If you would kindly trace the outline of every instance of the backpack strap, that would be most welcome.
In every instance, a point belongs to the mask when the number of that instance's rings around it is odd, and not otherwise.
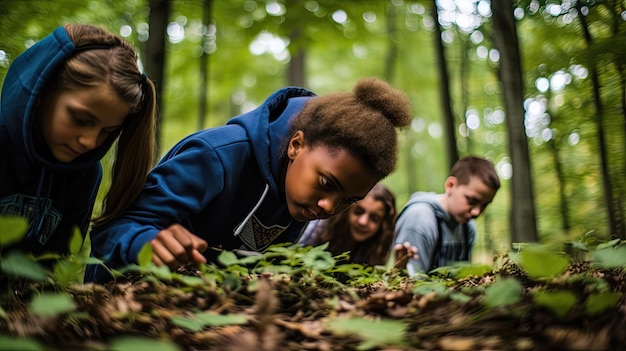
[[[431,259],[431,263],[429,269],[425,272],[427,273],[431,271],[439,266],[439,260],[442,244],[442,227],[441,229],[442,222],[440,218],[435,214],[435,215],[437,222],[437,238],[435,248]]]
[[[429,272],[439,267],[439,262],[440,254],[442,246],[442,238],[443,234],[442,225],[444,225],[443,221],[437,216],[436,216],[438,227],[437,239],[431,262],[430,267],[427,272]],[[469,261],[469,252],[470,248],[469,241],[469,227],[468,223],[461,225],[460,231],[462,231],[463,243],[463,255],[461,258],[461,260]]]

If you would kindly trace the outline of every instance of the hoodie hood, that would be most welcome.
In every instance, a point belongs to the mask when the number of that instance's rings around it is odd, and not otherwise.
[[[279,192],[277,181],[280,177],[281,160],[285,151],[285,145],[290,136],[289,130],[291,126],[290,120],[297,114],[301,112],[306,102],[316,95],[312,92],[300,87],[286,87],[275,92],[266,99],[264,103],[252,111],[233,118],[226,123],[243,126],[253,146],[253,151],[258,164],[262,167],[261,172],[267,184],[275,193]],[[265,168],[269,161],[270,168]]]
[[[18,167],[28,170],[33,165],[42,164],[48,169],[54,172],[76,170],[95,165],[107,152],[118,135],[113,135],[101,146],[83,155],[68,163],[59,162],[52,156],[47,147],[43,150],[36,147],[33,138],[33,126],[37,118],[35,114],[38,103],[47,83],[59,67],[75,53],[76,47],[63,27],[59,27],[18,56],[11,65],[4,80],[0,102],[0,130],[6,130],[11,141],[13,152],[17,155],[25,155],[18,159]]]
[[[426,203],[430,205],[434,211],[437,218],[439,218],[446,222],[450,222],[451,219],[448,213],[442,207],[439,202],[441,195],[433,192],[417,192],[410,196],[409,200],[405,206],[405,208],[412,204],[417,203]]]

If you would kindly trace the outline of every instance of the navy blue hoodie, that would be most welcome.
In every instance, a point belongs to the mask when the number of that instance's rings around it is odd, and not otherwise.
[[[20,249],[34,253],[47,252],[67,253],[69,246],[69,239],[77,226],[84,236],[87,232],[97,192],[102,176],[102,169],[99,161],[108,151],[116,136],[112,136],[101,146],[67,163],[57,161],[39,136],[33,135],[34,125],[38,122],[36,114],[37,106],[47,83],[58,67],[74,54],[76,48],[63,27],[59,27],[53,32],[18,56],[11,65],[4,80],[0,102],[0,214],[25,216],[31,223],[31,228],[25,239],[17,245]]]
[[[207,241],[209,247],[218,247],[226,250],[241,249],[261,251],[272,243],[296,242],[305,223],[293,221],[288,210],[283,189],[279,188],[282,162],[290,134],[290,120],[299,114],[305,104],[314,94],[302,88],[288,87],[275,92],[258,108],[229,120],[226,125],[197,132],[185,138],[172,148],[151,172],[141,193],[135,202],[121,217],[92,232],[92,254],[116,268],[137,262],[138,253],[142,247],[154,239],[159,231],[175,223],[185,226],[189,231]],[[88,266],[86,281],[99,281],[109,278],[99,266]],[[217,253],[209,248],[204,254],[208,261],[213,261]]]

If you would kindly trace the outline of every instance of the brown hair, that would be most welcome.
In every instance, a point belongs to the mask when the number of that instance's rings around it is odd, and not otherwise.
[[[76,47],[75,52],[59,70],[52,80],[55,88],[72,90],[87,86],[106,84],[113,88],[122,100],[131,105],[131,110],[119,132],[112,172],[111,185],[104,201],[102,215],[94,220],[95,225],[101,225],[116,217],[129,207],[141,190],[149,170],[154,166],[156,143],[156,95],[154,83],[139,71],[137,53],[131,44],[123,39],[99,27],[83,24],[69,24],[63,26]]]
[[[450,172],[450,176],[456,177],[459,185],[468,184],[471,177],[478,177],[481,181],[492,189],[496,191],[500,188],[500,181],[492,161],[480,157],[472,156],[467,156],[458,160],[453,166]]]
[[[373,237],[362,243],[363,247],[359,249],[363,258],[368,262],[361,262],[372,266],[386,263],[389,252],[395,233],[396,208],[395,201],[395,197],[391,191],[381,183],[377,183],[366,196],[370,196],[384,204],[385,210],[385,214],[378,231]],[[354,251],[357,245],[351,236],[350,229],[349,216],[354,207],[350,207],[337,215],[325,220],[316,227],[314,235],[315,239],[314,245],[319,245],[326,242],[329,243],[328,250],[335,256],[343,253],[347,251]]]
[[[364,162],[380,180],[390,174],[395,168],[397,157],[397,133],[396,128],[408,126],[411,116],[410,102],[406,94],[393,88],[385,82],[376,78],[367,78],[357,82],[352,93],[335,93],[311,99],[307,102],[301,113],[295,119],[292,125],[292,132],[303,130],[305,141],[312,146],[322,145],[332,148],[343,148]]]

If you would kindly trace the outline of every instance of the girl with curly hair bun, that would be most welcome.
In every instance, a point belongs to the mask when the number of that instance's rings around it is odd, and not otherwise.
[[[155,265],[168,265],[172,270],[189,263],[202,263],[215,260],[220,250],[262,251],[273,243],[296,242],[307,221],[330,218],[365,197],[375,184],[395,170],[397,155],[397,129],[406,127],[412,117],[408,96],[380,79],[369,78],[358,81],[352,92],[334,93],[319,97],[304,88],[289,87],[276,91],[259,107],[229,120],[226,125],[197,132],[185,138],[172,148],[151,172],[140,195],[127,211],[116,219],[95,230],[92,236],[93,253],[114,268],[137,262],[138,253],[146,245],[151,245]],[[109,279],[100,267],[90,267],[86,279],[97,281]]]

